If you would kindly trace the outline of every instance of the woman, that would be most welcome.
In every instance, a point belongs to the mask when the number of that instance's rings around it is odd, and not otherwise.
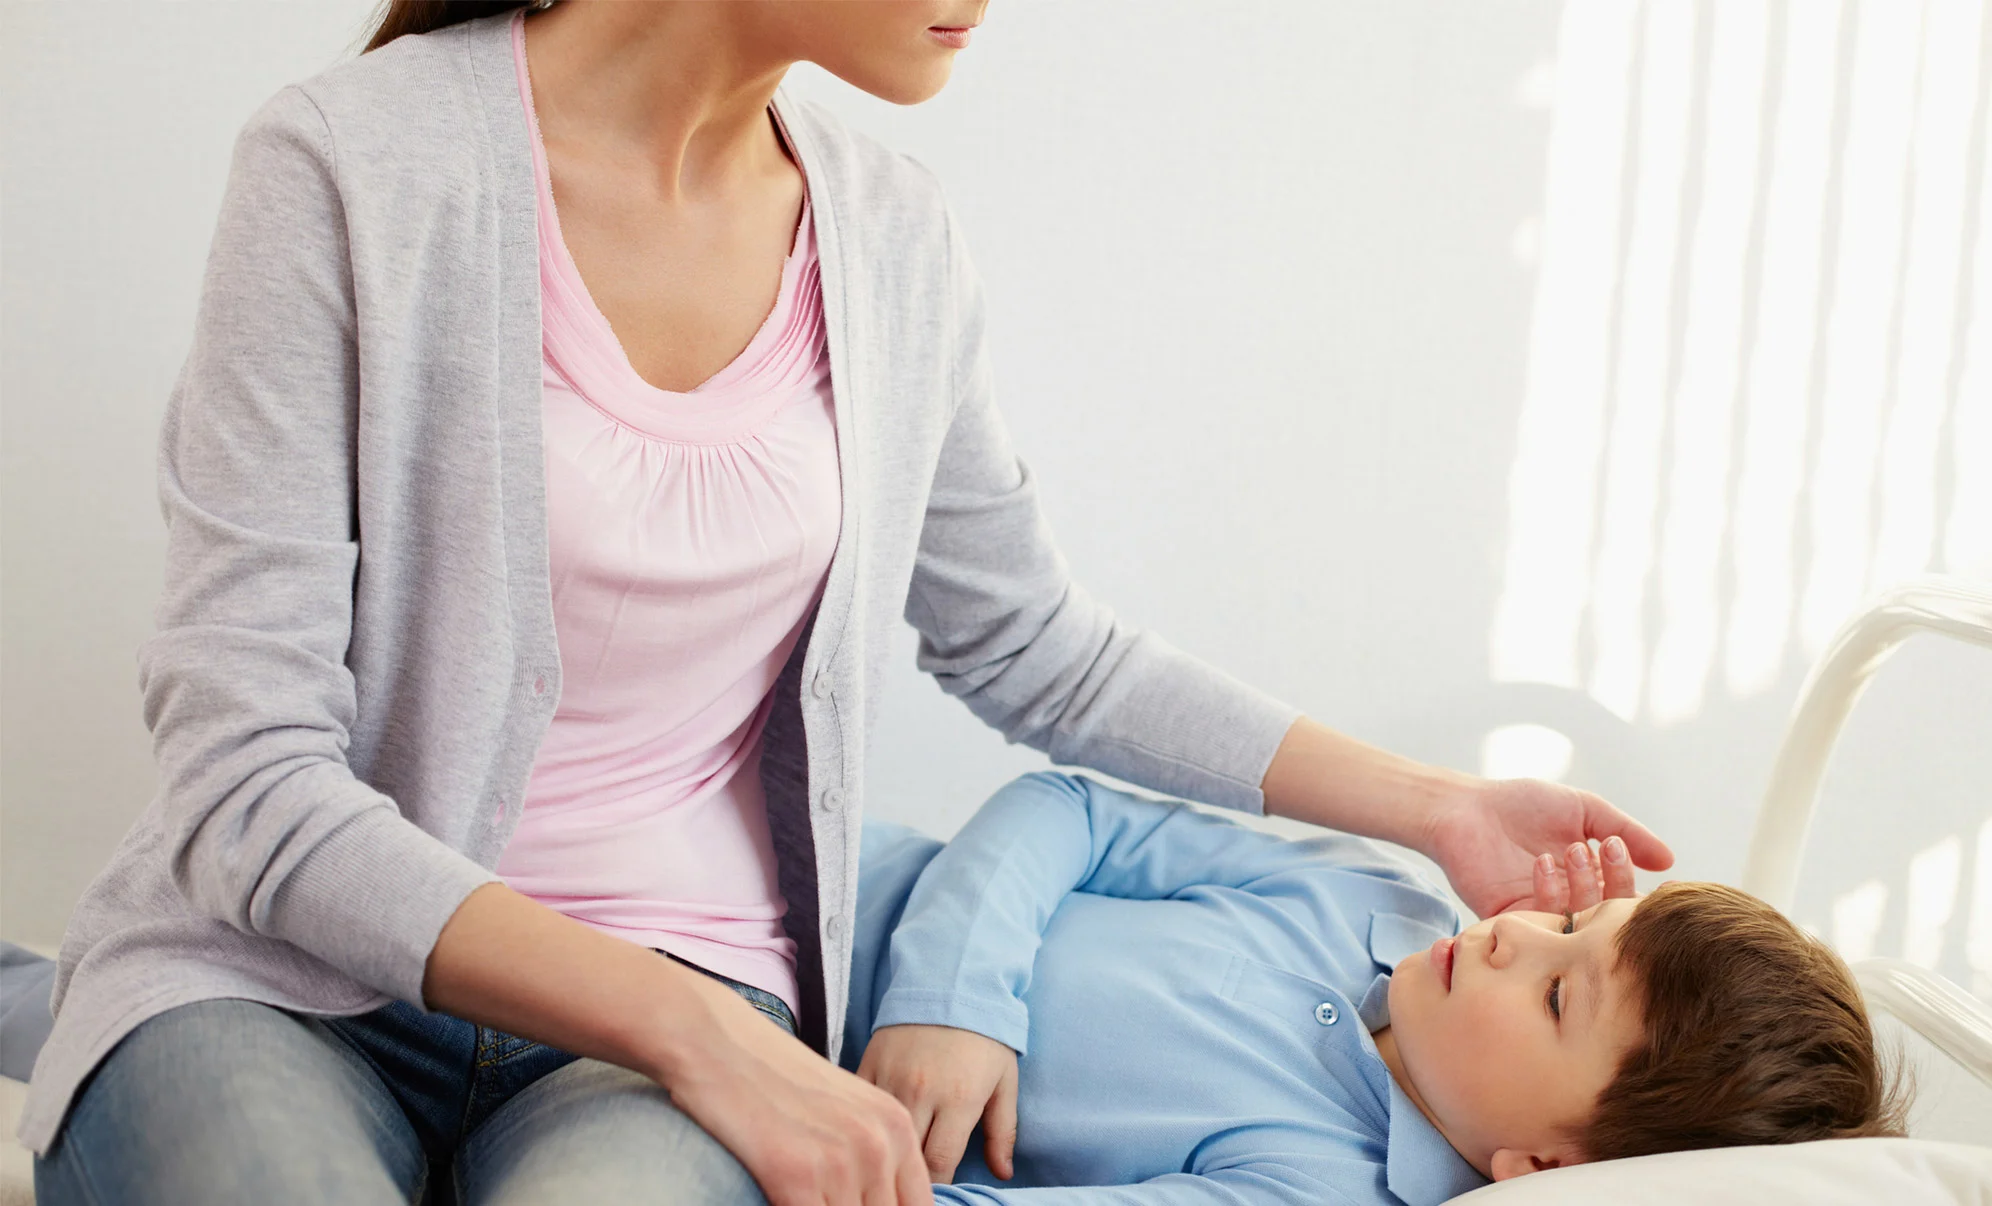
[[[866,730],[889,636],[903,615],[922,632],[920,665],[1005,736],[1173,795],[1302,818],[1426,850],[1476,910],[1495,912],[1527,897],[1536,853],[1620,833],[1641,866],[1665,867],[1665,845],[1596,797],[1534,782],[1491,783],[1413,763],[1346,739],[1117,621],[1069,581],[993,405],[980,286],[932,176],[778,90],[787,66],[805,58],[895,103],[931,97],[983,14],[983,0],[517,5],[393,1],[367,53],[270,97],[239,134],[188,360],[168,402],[158,471],[170,542],[158,631],[139,656],[162,788],[73,914],[23,1125],[45,1201],[247,1201],[504,1200],[927,1203],[921,1139],[896,1100],[835,1066],[848,980]]]

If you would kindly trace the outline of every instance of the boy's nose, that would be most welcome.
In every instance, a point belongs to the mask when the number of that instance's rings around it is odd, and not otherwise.
[[[1498,969],[1507,967],[1525,950],[1530,926],[1517,918],[1502,916],[1494,919],[1489,929],[1487,959],[1489,965]]]

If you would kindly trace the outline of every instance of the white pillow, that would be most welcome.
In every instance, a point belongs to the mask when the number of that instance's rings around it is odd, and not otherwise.
[[[1636,1206],[1687,1203],[1703,1206],[1743,1206],[1787,1202],[1818,1206],[1866,1206],[1928,1203],[1932,1206],[1992,1206],[1992,1148],[1912,1138],[1867,1138],[1687,1151],[1580,1165],[1533,1174],[1488,1186],[1453,1199],[1454,1206]]]

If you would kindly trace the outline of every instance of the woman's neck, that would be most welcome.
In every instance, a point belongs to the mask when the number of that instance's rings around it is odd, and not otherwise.
[[[660,199],[675,201],[714,197],[781,167],[786,158],[766,113],[775,91],[793,61],[756,35],[754,5],[666,0],[637,4],[608,0],[560,0],[551,8],[526,13],[526,53],[543,139],[595,155],[650,164]]]

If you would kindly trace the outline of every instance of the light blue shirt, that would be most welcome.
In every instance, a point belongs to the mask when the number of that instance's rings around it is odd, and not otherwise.
[[[947,845],[901,826],[870,822],[863,835],[853,977],[841,1062],[854,1069],[874,1027],[902,1023],[942,1024],[982,1033],[1020,1052],[1015,1178],[999,1182],[983,1162],[979,1128],[951,1185],[934,1188],[943,1206],[1199,1206],[1369,1204],[1429,1206],[1485,1184],[1394,1082],[1370,1034],[1388,1024],[1387,989],[1395,963],[1461,928],[1450,900],[1365,840],[1335,833],[1293,842],[1184,805],[1131,795],[1076,776],[1031,774],[1001,789]]]

